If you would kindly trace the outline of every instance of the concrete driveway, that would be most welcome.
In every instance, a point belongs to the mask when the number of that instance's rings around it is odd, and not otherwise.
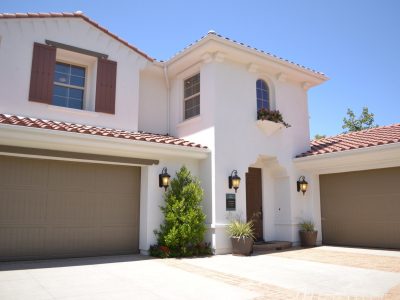
[[[227,255],[189,259],[153,259],[139,255],[27,262],[0,263],[0,299],[163,299],[339,299],[400,299],[400,252],[392,251],[355,249],[324,246],[310,249],[296,249],[246,257]]]

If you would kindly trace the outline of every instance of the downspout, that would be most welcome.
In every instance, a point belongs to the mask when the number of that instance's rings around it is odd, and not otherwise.
[[[163,67],[164,73],[164,74],[167,90],[167,135],[169,135],[170,131],[170,84],[168,76],[168,70],[167,65],[168,64],[164,63],[164,69]]]

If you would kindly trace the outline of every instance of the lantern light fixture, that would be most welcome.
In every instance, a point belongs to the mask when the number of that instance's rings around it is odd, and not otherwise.
[[[229,189],[235,188],[235,193],[236,193],[238,188],[239,188],[241,178],[237,175],[237,170],[233,170],[231,174],[228,178],[228,183]]]
[[[169,185],[170,181],[170,177],[172,177],[167,173],[167,169],[165,166],[162,170],[161,174],[159,174],[159,187],[164,187],[165,191],[166,191]]]
[[[304,195],[307,190],[308,186],[308,182],[305,180],[305,176],[300,176],[299,180],[297,182],[297,191],[300,192],[300,190],[303,194]]]

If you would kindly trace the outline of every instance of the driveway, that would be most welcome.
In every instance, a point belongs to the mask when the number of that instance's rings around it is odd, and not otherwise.
[[[154,259],[137,255],[27,262],[0,263],[0,299],[169,299],[259,299],[400,299],[400,251],[373,250],[323,246],[310,249],[294,249],[244,257],[225,255],[204,258],[182,259]]]

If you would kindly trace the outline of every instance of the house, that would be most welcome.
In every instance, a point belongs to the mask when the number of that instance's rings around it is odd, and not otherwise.
[[[231,214],[255,219],[257,238],[265,240],[283,240],[298,243],[298,223],[305,219],[313,219],[319,232],[318,242],[344,245],[399,248],[400,195],[396,185],[400,178],[400,124],[310,142],[307,91],[329,79],[324,74],[224,37],[212,31],[165,62],[157,61],[79,12],[73,13],[58,13],[0,14],[0,241],[0,260],[70,257],[147,252],[155,237],[153,232],[163,219],[160,210],[164,189],[159,187],[159,175],[165,170],[172,176],[184,164],[200,179],[205,195],[203,206],[208,227],[207,238],[216,254],[229,253],[231,247],[225,228]],[[271,121],[257,120],[257,111],[261,108],[279,110],[289,127]],[[228,185],[228,176],[241,176],[240,187],[236,191]],[[309,189],[304,193],[299,192],[296,185],[300,177],[307,180]]]

